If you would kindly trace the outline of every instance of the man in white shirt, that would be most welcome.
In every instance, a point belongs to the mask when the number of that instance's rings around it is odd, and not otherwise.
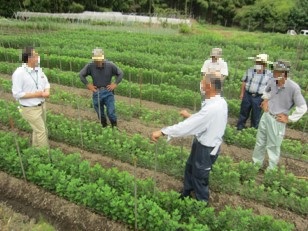
[[[16,69],[12,76],[12,92],[15,99],[19,101],[20,105],[20,111],[23,118],[28,121],[33,130],[32,137],[32,145],[36,147],[48,147],[48,139],[46,123],[46,111],[45,98],[48,98],[50,94],[50,85],[46,76],[42,70],[39,66],[39,54],[31,47],[26,47],[22,52],[22,66]]]
[[[220,72],[223,78],[224,79],[227,75],[228,77],[228,67],[226,62],[221,58],[222,54],[222,49],[220,48],[214,48],[211,50],[210,57],[212,58],[205,60],[205,61],[201,69],[201,72],[203,76],[205,73]]]
[[[225,99],[221,97],[222,82],[221,75],[217,72],[214,74],[206,74],[200,82],[200,87],[201,93],[206,95],[206,97],[199,112],[190,115],[186,110],[182,110],[180,113],[186,119],[179,123],[159,130],[152,133],[152,140],[156,141],[160,137],[163,135],[168,136],[168,140],[174,137],[182,137],[191,135],[195,136],[192,146],[190,155],[186,163],[184,179],[184,187],[180,198],[188,197],[193,190],[196,196],[196,199],[208,203],[209,197],[209,178],[211,169],[219,154],[222,141],[227,122],[228,109]]]

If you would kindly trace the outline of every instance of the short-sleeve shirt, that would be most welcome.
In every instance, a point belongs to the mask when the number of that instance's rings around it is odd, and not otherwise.
[[[268,82],[272,77],[272,72],[266,69],[261,73],[257,73],[254,68],[251,68],[247,70],[242,79],[242,82],[245,82],[246,84],[244,89],[250,93],[256,94],[255,93],[259,94],[263,94],[263,93]]]
[[[228,68],[227,63],[222,59],[220,58],[216,61],[218,62],[212,62],[212,59],[209,59],[205,61],[201,69],[201,73],[218,72],[219,72],[224,76],[228,76]]]

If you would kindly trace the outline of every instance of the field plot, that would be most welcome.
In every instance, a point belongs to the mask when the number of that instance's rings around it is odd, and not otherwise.
[[[191,35],[182,35],[175,29],[170,28],[155,30],[144,25],[135,25],[129,32],[127,26],[99,26],[31,21],[0,22],[1,35],[0,40],[0,145],[1,152],[0,165],[1,200],[16,205],[28,204],[21,211],[29,217],[40,214],[59,230],[278,230],[307,230],[308,200],[308,157],[307,114],[299,122],[288,126],[286,138],[283,142],[280,165],[277,171],[261,173],[250,163],[256,132],[253,128],[238,133],[234,127],[239,111],[240,80],[246,69],[254,64],[246,58],[262,52],[269,54],[272,61],[280,57],[293,61],[292,78],[301,86],[306,100],[308,87],[307,75],[308,66],[307,39],[300,37],[287,37],[283,35],[223,31],[217,28],[207,30],[196,27]],[[193,112],[198,110],[200,103],[199,86],[201,66],[212,47],[222,47],[230,72],[223,89],[229,108],[229,122],[222,151],[210,180],[210,207],[205,207],[194,199],[178,200],[178,192],[181,188],[185,162],[189,152],[192,137],[177,139],[168,144],[162,139],[156,145],[149,140],[150,132],[182,120],[178,114],[179,109],[186,108]],[[35,46],[41,55],[41,64],[52,85],[51,96],[47,103],[48,111],[47,118],[51,150],[35,150],[30,147],[30,128],[21,118],[11,94],[11,74],[19,64],[20,49],[29,44]],[[91,94],[79,80],[78,72],[90,60],[92,49],[98,46],[104,49],[106,58],[118,64],[125,74],[125,79],[116,90],[116,106],[119,119],[118,130],[102,129],[98,121],[91,102]],[[27,180],[23,180],[16,142],[20,150]]]

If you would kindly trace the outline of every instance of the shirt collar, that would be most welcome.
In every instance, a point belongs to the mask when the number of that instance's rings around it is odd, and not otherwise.
[[[23,67],[28,71],[26,72],[32,72],[34,69],[30,67],[25,63],[23,63],[22,66]]]
[[[204,104],[217,101],[221,99],[222,98],[221,95],[215,95],[215,96],[208,99],[206,99],[204,100]]]
[[[213,62],[212,59],[210,59],[212,64],[220,63],[222,59],[220,58],[218,58],[216,62]]]

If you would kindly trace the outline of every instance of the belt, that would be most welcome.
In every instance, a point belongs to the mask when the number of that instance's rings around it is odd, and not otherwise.
[[[97,89],[102,90],[103,89],[107,89],[107,87],[106,86],[102,86],[100,87],[96,86]]]
[[[263,95],[258,93],[253,93],[246,91],[248,94],[254,97],[258,97]]]
[[[38,105],[30,106],[20,105],[23,107],[37,107],[42,106],[44,102],[39,103]]]
[[[270,116],[271,115],[275,120],[277,117],[277,115],[273,114],[270,112],[268,112]]]

